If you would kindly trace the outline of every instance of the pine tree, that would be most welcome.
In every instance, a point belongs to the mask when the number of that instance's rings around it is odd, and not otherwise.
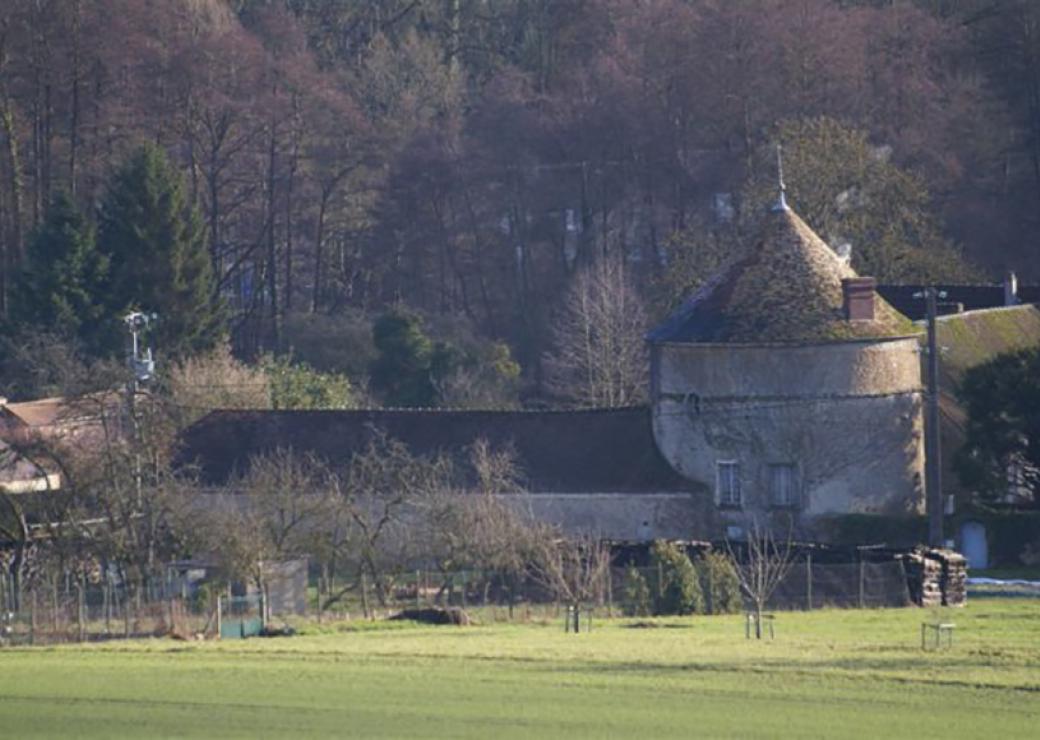
[[[224,333],[225,316],[223,307],[216,294],[213,270],[198,213],[186,203],[181,179],[161,149],[153,145],[145,145],[138,149],[116,174],[110,184],[101,208],[99,220],[99,242],[112,264],[109,303],[110,309],[117,314],[133,309],[157,313],[159,317],[156,332],[159,352],[181,358],[213,348]]]
[[[424,334],[420,319],[409,313],[396,311],[382,315],[373,325],[373,339],[378,355],[371,365],[370,371],[372,386],[383,394],[385,403],[390,406],[411,407],[428,407],[436,404],[436,390],[432,378],[437,352],[433,342]]]
[[[655,615],[687,615],[703,611],[703,598],[700,582],[694,567],[684,550],[675,543],[655,539],[651,547],[652,568],[656,573],[654,588],[656,598]]]
[[[114,326],[106,312],[105,299],[105,284],[109,268],[108,259],[98,251],[93,228],[68,194],[58,193],[50,204],[44,221],[33,236],[28,248],[26,265],[12,296],[11,317],[15,325],[34,332],[47,332],[63,339],[79,341],[92,354],[102,353],[106,339],[112,338]]]

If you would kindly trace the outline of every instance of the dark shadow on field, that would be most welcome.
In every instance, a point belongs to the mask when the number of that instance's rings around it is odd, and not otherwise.
[[[1000,665],[987,666],[967,657],[957,658],[947,655],[939,657],[929,654],[901,659],[879,659],[857,658],[842,660],[803,661],[771,658],[764,658],[753,663],[725,661],[720,662],[656,663],[582,663],[578,669],[587,673],[679,674],[692,672],[757,674],[782,680],[784,676],[815,678],[879,679],[896,683],[942,687],[955,687],[1023,692],[1030,694],[1040,693],[1040,684],[1000,684],[968,678],[953,678],[921,674],[923,670],[932,669],[972,671],[981,667],[1000,668]]]
[[[690,629],[694,626],[692,624],[672,623],[661,623],[641,621],[636,623],[625,624],[624,627],[628,629]]]

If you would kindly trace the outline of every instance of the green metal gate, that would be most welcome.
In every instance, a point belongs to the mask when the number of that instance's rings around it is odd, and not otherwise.
[[[261,635],[263,627],[263,620],[262,616],[263,608],[262,598],[258,595],[249,595],[238,597],[220,597],[220,639],[239,639]]]

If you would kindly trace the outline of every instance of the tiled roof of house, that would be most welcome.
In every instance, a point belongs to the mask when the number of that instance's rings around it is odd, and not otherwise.
[[[955,452],[966,440],[967,414],[957,395],[957,389],[967,372],[973,368],[991,361],[1002,354],[1040,347],[1040,308],[1032,304],[973,311],[940,317],[937,323],[937,343],[943,349],[940,361],[940,406],[943,444],[944,488],[950,491],[962,491],[962,486],[954,470]]]
[[[117,414],[124,398],[114,391],[89,394],[78,398],[55,397],[19,402],[8,402],[4,400],[0,405],[0,432],[5,427],[13,431],[20,429],[30,431],[45,432],[65,429],[97,423],[103,414]]]
[[[408,446],[414,454],[457,453],[483,437],[494,447],[511,446],[516,455],[526,489],[533,492],[670,492],[699,490],[702,486],[677,474],[659,453],[653,438],[650,410],[644,406],[620,409],[579,410],[562,412],[422,410],[291,411],[215,411],[184,432],[180,463],[197,465],[202,481],[217,485],[248,468],[250,458],[281,448],[316,454],[335,466],[345,466],[356,452],[363,451],[378,430]]]
[[[8,403],[3,406],[3,411],[11,416],[13,421],[30,428],[48,427],[57,423],[69,413],[65,398],[57,397],[24,402]]]
[[[784,209],[769,214],[758,242],[748,255],[730,264],[647,337],[654,342],[815,342],[902,336],[917,333],[912,324],[880,297],[875,299],[875,320],[847,322],[843,310],[842,279],[856,277],[854,271],[792,211]]]

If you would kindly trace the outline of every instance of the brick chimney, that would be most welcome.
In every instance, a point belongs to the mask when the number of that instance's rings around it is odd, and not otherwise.
[[[845,319],[849,321],[871,321],[875,319],[876,286],[876,279],[872,277],[856,277],[842,279],[843,309]]]

